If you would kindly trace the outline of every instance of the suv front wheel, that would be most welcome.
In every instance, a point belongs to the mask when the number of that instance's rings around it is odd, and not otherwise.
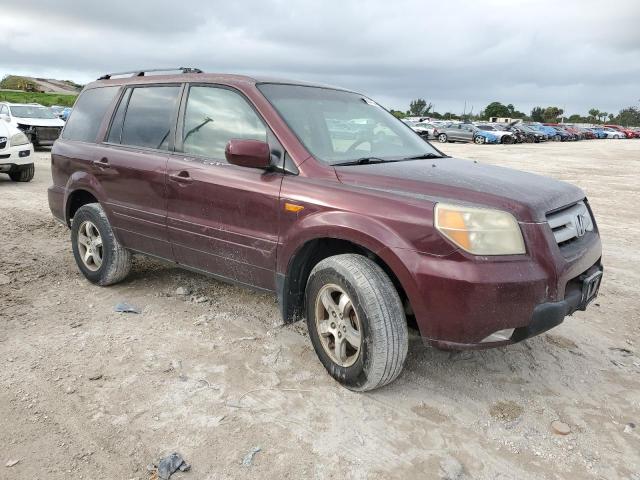
[[[77,264],[80,270],[87,279],[93,283],[103,286],[110,285],[121,281],[127,276],[131,268],[131,253],[121,245],[115,237],[103,208],[97,202],[81,206],[74,215],[71,231],[71,237],[73,253]]]
[[[332,377],[351,390],[364,391],[375,389],[393,381],[401,373],[408,349],[408,330],[402,302],[390,278],[377,264],[364,256],[353,254],[343,254],[324,259],[315,266],[308,279],[306,291],[306,312],[309,334],[315,350],[321,362]]]

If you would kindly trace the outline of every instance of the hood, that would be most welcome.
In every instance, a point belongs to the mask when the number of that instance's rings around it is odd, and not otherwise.
[[[0,121],[0,137],[7,137],[9,138],[17,133],[18,133],[22,132],[18,128],[4,121]]]
[[[18,117],[14,116],[13,119],[15,122],[24,125],[34,126],[51,127],[62,127],[66,124],[64,121],[58,118],[54,119],[32,118],[28,118]]]
[[[338,178],[342,183],[356,187],[376,190],[407,197],[422,199],[435,203],[440,201],[501,209],[512,213],[520,222],[546,222],[546,212],[577,202],[585,197],[581,189],[570,184],[542,176],[517,170],[478,163],[473,161],[451,158],[405,161],[388,163],[335,167]]]

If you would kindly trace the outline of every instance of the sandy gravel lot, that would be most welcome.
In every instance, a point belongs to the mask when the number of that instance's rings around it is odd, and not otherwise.
[[[274,297],[236,288],[147,259],[137,258],[131,278],[116,286],[101,289],[86,282],[73,263],[68,231],[51,218],[45,192],[51,181],[48,152],[38,152],[35,181],[17,185],[0,175],[0,479],[149,479],[146,466],[172,451],[180,451],[193,467],[172,479],[301,478],[604,479],[640,479],[640,221],[640,141],[591,141],[509,146],[443,145],[448,154],[532,171],[575,183],[586,190],[598,220],[604,243],[605,277],[599,299],[587,312],[576,314],[551,332],[521,344],[497,350],[452,354],[425,347],[414,336],[404,373],[394,384],[373,393],[355,394],[338,386],[324,371],[311,346],[303,324],[281,327]],[[114,305],[123,300],[143,308],[140,315],[113,313]],[[554,434],[549,424],[557,418],[571,427],[569,436]],[[242,465],[242,458],[255,447],[261,448],[249,466]],[[178,287],[189,289],[191,295],[177,295]]]

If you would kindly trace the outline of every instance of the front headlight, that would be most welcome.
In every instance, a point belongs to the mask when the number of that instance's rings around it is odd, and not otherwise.
[[[526,252],[524,242],[520,228],[514,216],[507,212],[498,210],[460,206],[438,203],[435,208],[435,227],[447,238],[464,250],[475,255],[503,255],[522,254]]]
[[[20,132],[19,132],[10,137],[10,145],[12,146],[16,146],[23,145],[31,143],[30,142],[28,138],[24,133]]]

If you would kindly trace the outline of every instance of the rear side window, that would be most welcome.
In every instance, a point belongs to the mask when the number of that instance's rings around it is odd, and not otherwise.
[[[62,138],[69,140],[88,142],[95,142],[97,134],[105,114],[120,87],[114,86],[112,87],[105,87],[86,90],[80,95],[64,128]]]
[[[132,146],[163,150],[168,150],[171,129],[174,119],[180,91],[180,86],[155,86],[134,88],[125,94],[117,111],[108,138],[109,142]]]
[[[182,135],[183,145],[183,151],[190,154],[209,157],[224,161],[226,144],[232,139],[250,139],[266,141],[268,131],[256,113],[242,96],[228,89],[214,87],[192,86],[189,91]]]

